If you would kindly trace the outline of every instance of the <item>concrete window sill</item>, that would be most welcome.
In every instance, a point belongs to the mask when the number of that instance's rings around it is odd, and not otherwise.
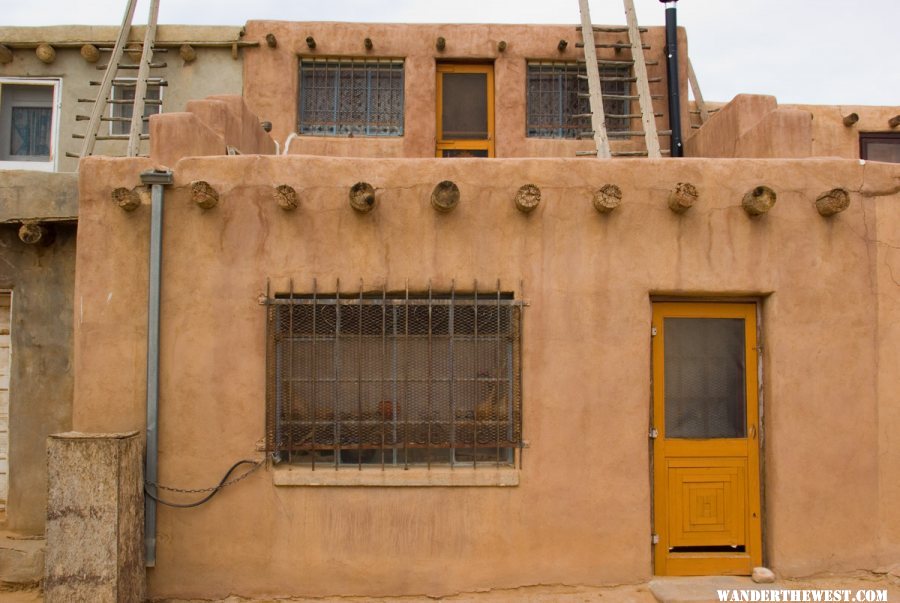
[[[365,467],[361,469],[349,467],[336,470],[332,467],[318,468],[314,471],[307,467],[298,467],[276,466],[273,472],[273,483],[277,486],[309,486],[422,487],[511,487],[519,485],[519,471],[514,467],[499,467],[486,465],[476,468],[458,466],[452,469],[448,467],[412,467],[408,469],[398,468]]]

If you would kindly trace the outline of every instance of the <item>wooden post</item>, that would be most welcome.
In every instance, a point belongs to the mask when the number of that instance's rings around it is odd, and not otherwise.
[[[646,146],[649,158],[661,158],[659,140],[655,120],[652,98],[650,92],[647,72],[640,33],[635,10],[633,0],[624,0],[632,58],[634,62],[636,85],[638,93]]]
[[[688,58],[687,65],[689,82],[694,95],[696,105],[700,115],[701,125],[706,123],[709,119],[709,113],[706,107],[695,72],[694,72],[690,58]]]
[[[92,154],[97,134],[105,109],[110,94],[111,86],[129,34],[134,12],[136,5],[136,0],[129,0],[112,54],[109,59],[109,63],[97,95],[86,132],[80,156],[85,157]]]
[[[605,116],[602,99],[602,92],[592,26],[589,9],[588,0],[579,0],[586,67],[589,89],[592,131],[598,158],[610,158],[611,156],[608,138],[605,123]]]
[[[148,77],[155,38],[159,5],[159,0],[151,0],[150,11],[146,28],[143,46],[137,78],[134,98],[134,102],[126,157],[136,157],[140,152],[140,138],[143,126],[143,118]]]

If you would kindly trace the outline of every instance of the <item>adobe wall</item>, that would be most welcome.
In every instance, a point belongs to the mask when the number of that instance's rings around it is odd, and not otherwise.
[[[166,194],[162,288],[160,482],[183,487],[211,486],[238,458],[258,458],[257,443],[264,435],[265,313],[258,300],[270,278],[272,291],[310,291],[314,277],[323,291],[341,283],[418,289],[497,280],[527,302],[524,332],[524,432],[529,444],[516,487],[347,488],[275,486],[271,467],[223,491],[209,504],[190,510],[159,508],[158,565],[148,573],[150,597],[440,594],[530,584],[613,584],[646,580],[652,575],[648,440],[651,296],[760,298],[763,342],[765,561],[783,576],[889,568],[900,548],[900,461],[898,396],[900,240],[900,172],[898,166],[841,160],[664,160],[660,161],[360,159],[299,157],[186,158],[175,165],[175,185]],[[89,432],[144,430],[148,206],[126,214],[108,199],[112,187],[133,187],[150,161],[94,158],[82,163],[76,293],[74,430]],[[750,219],[739,206],[744,193],[762,183],[778,191],[778,204],[765,217]],[[454,212],[439,215],[428,203],[433,185],[446,178],[458,183],[463,200]],[[815,196],[840,185],[850,190],[851,207],[829,220],[814,209]],[[666,194],[679,182],[695,183],[701,199],[686,215],[676,216],[666,206]],[[608,182],[622,187],[624,203],[610,215],[599,215],[590,204],[591,191]],[[348,189],[361,179],[377,187],[377,208],[359,216],[348,207]],[[218,207],[203,211],[191,201],[187,185],[202,178],[221,193]],[[517,211],[511,199],[525,182],[542,188],[541,206],[528,216]],[[302,199],[296,212],[283,212],[272,199],[274,185],[294,186]]]
[[[584,58],[583,50],[574,46],[581,38],[574,25],[544,25],[380,24],[312,22],[248,21],[246,40],[264,40],[268,33],[275,35],[276,47],[265,44],[244,51],[244,95],[252,111],[273,124],[272,136],[283,145],[289,134],[296,131],[299,69],[299,58],[318,57],[376,58],[404,58],[404,135],[400,137],[368,137],[300,136],[291,142],[290,154],[373,157],[434,157],[436,128],[436,62],[486,62],[494,64],[496,157],[574,157],[576,151],[594,149],[592,141],[531,138],[525,137],[526,83],[526,61],[534,60],[575,62]],[[647,67],[650,78],[659,77],[662,81],[650,84],[651,93],[662,97],[654,102],[654,110],[665,115],[657,119],[658,129],[668,129],[665,48],[665,29],[652,26],[642,39],[652,48],[644,51],[648,61],[656,60],[659,64]],[[613,150],[643,150],[643,139],[612,140]],[[597,49],[599,58],[629,59],[630,50]],[[687,74],[684,60],[680,72],[681,97],[687,100]],[[684,30],[679,28],[679,49],[682,57],[687,57],[687,40]],[[606,42],[628,42],[627,34],[603,34]],[[446,39],[446,50],[438,51],[435,46],[438,35]],[[683,102],[682,123],[688,124],[688,105]],[[569,42],[563,53],[556,48],[561,39]],[[307,47],[307,36],[315,38],[315,50]],[[372,39],[373,50],[365,50],[364,38]],[[500,40],[507,42],[506,51],[497,50]],[[632,130],[640,130],[640,120],[634,120]],[[639,113],[638,101],[632,101],[633,112]],[[662,139],[662,147],[668,148],[669,138]]]
[[[4,528],[28,534],[43,534],[46,515],[47,491],[46,439],[49,434],[70,429],[72,420],[73,362],[73,299],[75,275],[75,224],[59,222],[50,226],[56,238],[50,245],[27,245],[18,238],[19,224],[0,224],[0,290],[12,290],[11,361],[9,422],[9,491]]]
[[[835,157],[856,159],[860,157],[859,135],[863,132],[891,132],[889,120],[900,113],[900,107],[804,105],[779,105],[774,96],[747,94],[740,94],[712,114],[707,122],[693,132],[685,144],[685,155],[691,157],[746,158],[784,158]],[[843,119],[852,113],[858,115],[858,121],[849,126],[844,125]]]
[[[0,42],[13,47],[13,62],[0,65],[0,78],[12,77],[37,79],[62,78],[60,117],[58,139],[58,171],[73,172],[77,170],[78,158],[66,158],[66,152],[80,153],[84,140],[72,138],[72,134],[84,134],[88,121],[76,121],[75,115],[90,115],[93,105],[77,99],[95,99],[100,86],[91,86],[89,81],[101,81],[105,72],[97,69],[97,65],[106,65],[111,52],[102,52],[98,63],[89,63],[80,56],[80,44],[87,42],[114,45],[119,27],[55,26],[51,27],[0,27]],[[163,76],[168,83],[162,90],[162,113],[184,110],[188,100],[214,95],[242,93],[242,56],[232,60],[231,48],[196,48],[197,58],[193,63],[184,62],[176,47],[156,55],[156,61],[167,63],[166,69],[153,69],[150,76]],[[157,30],[158,41],[218,41],[238,39],[240,27],[161,26]],[[33,48],[18,48],[14,45],[36,42],[58,43],[55,62],[46,64],[37,59]],[[125,155],[127,140],[101,141],[96,143],[95,154],[117,156]],[[135,43],[143,40],[144,27],[135,26],[129,39]],[[119,77],[136,77],[136,69],[119,71]],[[109,135],[109,122],[102,122],[98,134]],[[127,54],[123,58],[123,64],[134,64]],[[147,153],[148,144],[144,141],[142,153]],[[75,44],[70,49],[63,44]]]

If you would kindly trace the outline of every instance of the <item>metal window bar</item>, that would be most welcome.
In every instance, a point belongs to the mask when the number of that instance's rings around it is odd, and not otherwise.
[[[298,97],[298,133],[306,135],[337,136],[403,136],[404,82],[404,61],[399,59],[338,59],[316,58],[300,60],[300,87]]]
[[[526,90],[526,137],[577,139],[581,131],[589,128],[583,116],[591,114],[587,96],[579,96],[587,93],[586,68],[585,63],[569,62],[546,62],[532,61],[527,64]],[[601,64],[599,68],[604,94],[604,109],[607,131],[614,137],[628,137],[617,133],[630,131],[630,100],[616,97],[629,96],[633,78],[631,65],[611,65]]]
[[[334,294],[321,294],[315,280],[310,294],[297,293],[292,283],[288,293],[274,296],[267,292],[267,449],[275,459],[313,467],[331,463],[334,467],[399,466],[444,464],[477,467],[484,463],[511,464],[515,461],[514,449],[522,446],[520,332],[522,303],[499,287],[485,297],[475,284],[471,293],[459,294],[454,283],[449,292],[389,293],[383,288],[374,293],[363,290],[342,294],[338,282]]]

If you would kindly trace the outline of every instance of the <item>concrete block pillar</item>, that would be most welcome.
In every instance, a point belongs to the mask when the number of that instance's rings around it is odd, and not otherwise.
[[[95,434],[68,432],[48,437],[48,478],[49,483],[44,590],[46,603],[81,601],[100,602],[128,602],[143,601],[146,593],[143,534],[143,485],[142,442],[137,432],[114,434]]]

